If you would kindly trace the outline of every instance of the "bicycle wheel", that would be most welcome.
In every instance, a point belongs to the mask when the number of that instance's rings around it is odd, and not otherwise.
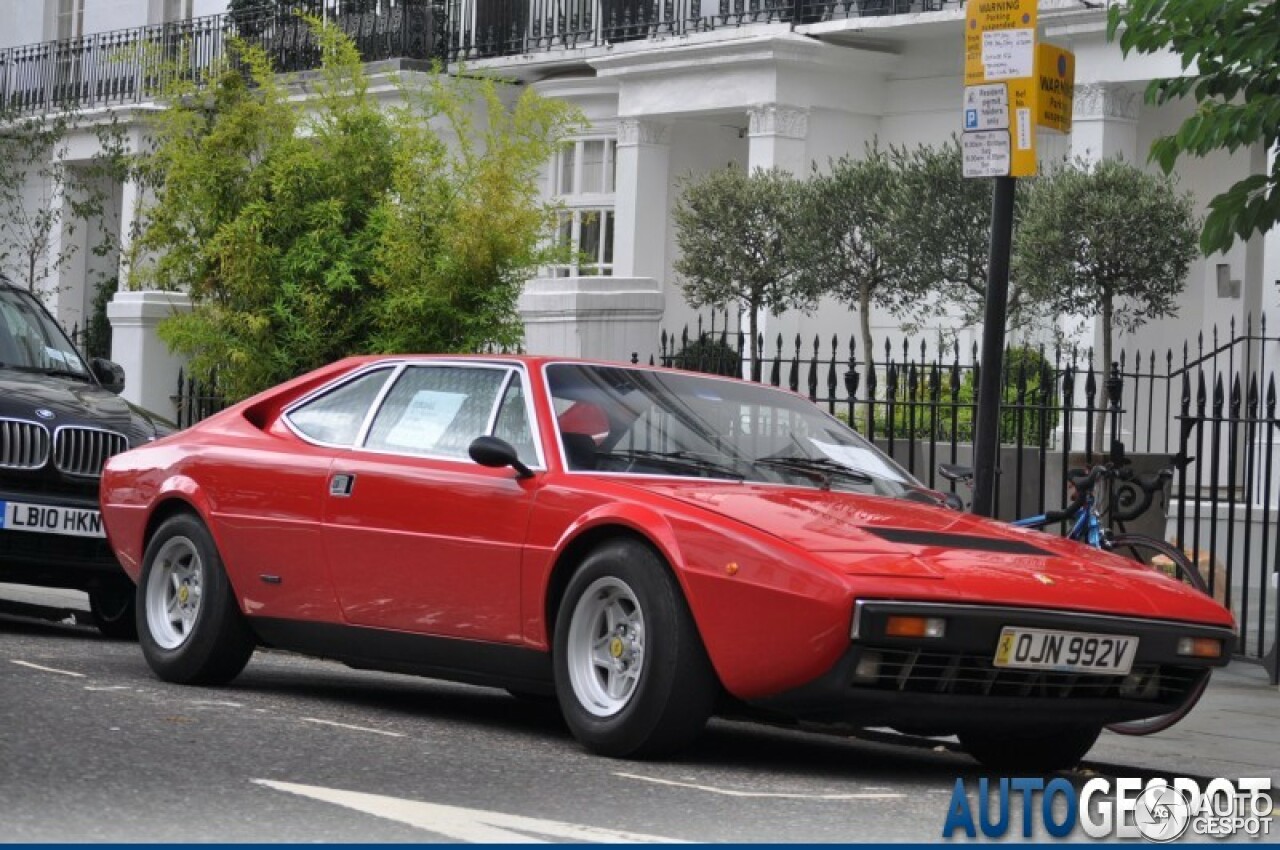
[[[1107,548],[1114,553],[1137,561],[1151,568],[1167,572],[1172,571],[1175,576],[1208,596],[1209,589],[1199,572],[1185,555],[1173,546],[1159,539],[1135,534],[1120,534],[1111,538]],[[1110,725],[1106,727],[1111,732],[1131,736],[1141,736],[1153,734],[1169,728],[1184,718],[1197,704],[1205,689],[1210,678],[1206,674],[1192,690],[1183,704],[1168,714]]]
[[[1128,736],[1145,736],[1166,730],[1182,720],[1197,704],[1206,689],[1210,676],[1205,674],[1188,695],[1184,703],[1171,713],[1132,721],[1110,724],[1105,729],[1115,733]]]
[[[1112,552],[1163,572],[1171,571],[1175,577],[1209,596],[1210,590],[1200,573],[1183,553],[1173,546],[1159,539],[1136,534],[1118,534],[1111,538],[1106,548]]]

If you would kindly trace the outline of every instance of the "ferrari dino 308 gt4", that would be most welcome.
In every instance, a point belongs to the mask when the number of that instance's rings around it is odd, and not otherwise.
[[[556,697],[572,733],[592,751],[617,756],[659,755],[688,744],[723,705],[773,718],[955,735],[977,759],[998,768],[1053,769],[1077,763],[1107,724],[1169,714],[1194,694],[1212,667],[1227,663],[1234,641],[1233,617],[1211,599],[1141,564],[1055,537],[959,513],[851,429],[800,396],[756,384],[671,370],[533,357],[383,357],[345,359],[261,394],[181,432],[109,459],[101,482],[102,512],[110,542],[137,587],[138,630],[145,659],[162,680],[196,684],[227,683],[241,671],[259,644],[337,659],[354,667],[408,672]]]

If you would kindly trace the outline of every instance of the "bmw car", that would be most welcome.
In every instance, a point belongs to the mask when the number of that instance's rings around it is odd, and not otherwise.
[[[364,356],[330,365],[256,396],[179,433],[109,459],[101,488],[105,532],[137,589],[138,638],[147,664],[163,680],[209,686],[233,681],[259,646],[284,648],[370,669],[398,671],[504,688],[518,695],[554,697],[575,737],[591,751],[615,757],[658,756],[688,745],[715,712],[747,713],[768,721],[894,728],[914,734],[955,735],[978,760],[1001,769],[1054,769],[1076,764],[1107,724],[1168,715],[1185,704],[1234,647],[1233,617],[1211,599],[1140,563],[1058,538],[957,512],[858,434],[802,397],[749,382],[671,370],[540,357]]]
[[[129,638],[135,633],[134,588],[107,542],[98,507],[99,476],[106,458],[171,431],[165,422],[118,398],[125,382],[120,366],[100,358],[86,362],[36,297],[0,278],[0,582],[87,590],[93,622],[109,637]]]

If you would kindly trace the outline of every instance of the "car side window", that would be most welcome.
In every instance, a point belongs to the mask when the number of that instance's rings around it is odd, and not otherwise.
[[[320,442],[342,446],[354,445],[368,411],[391,372],[389,367],[366,373],[289,411],[286,417],[290,424],[305,436]]]
[[[499,393],[510,370],[451,366],[411,366],[404,371],[386,396],[375,416],[364,448],[401,453],[451,458],[468,458],[468,446],[477,437],[488,433]]]
[[[514,375],[503,397],[495,423],[493,435],[507,442],[516,448],[519,459],[527,465],[535,466],[539,463],[529,423],[528,412],[522,383],[518,375]]]

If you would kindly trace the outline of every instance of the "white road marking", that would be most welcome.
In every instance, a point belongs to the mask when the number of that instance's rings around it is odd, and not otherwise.
[[[603,843],[684,843],[659,836],[606,829],[477,809],[471,809],[343,790],[260,779],[253,779],[254,783],[277,790],[341,806],[425,830],[453,840],[475,843],[546,843],[542,836],[561,842],[570,840]]]
[[[16,659],[10,659],[14,664],[33,669],[72,677],[85,678],[85,674],[48,667]]]
[[[313,723],[342,728],[355,731],[365,732],[392,737],[407,737],[403,733],[399,733],[354,725],[321,719],[316,718],[304,717],[302,721]]]
[[[213,706],[239,708],[243,707],[243,704],[235,702],[222,700],[192,700],[191,704],[201,706]]]
[[[130,686],[117,685],[115,686],[84,686],[84,690],[91,691],[97,692],[106,691],[131,690]]]
[[[622,772],[614,772],[614,776],[662,785],[702,791],[731,797],[752,798],[767,798],[836,801],[898,799],[905,797],[903,793],[871,792],[832,794],[812,794],[793,792],[759,792],[720,788],[713,786],[678,781]]]

